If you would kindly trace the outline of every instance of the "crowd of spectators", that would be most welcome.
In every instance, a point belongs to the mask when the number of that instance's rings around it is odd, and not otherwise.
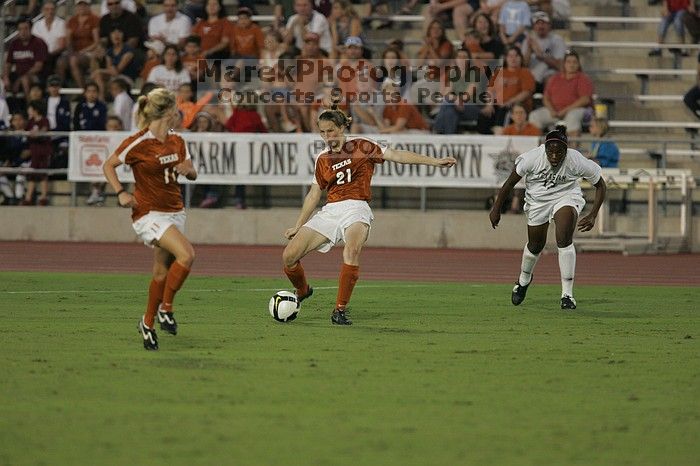
[[[104,0],[99,6],[78,0],[65,19],[60,17],[52,0],[30,6],[43,14],[40,20],[19,19],[16,37],[8,44],[0,100],[0,124],[17,129],[46,128],[53,130],[106,130],[108,126],[135,130],[133,90],[162,86],[177,92],[183,131],[315,132],[315,117],[336,90],[343,96],[342,107],[354,117],[353,133],[425,133],[538,134],[563,119],[574,135],[580,132],[592,102],[593,86],[575,52],[567,52],[563,38],[552,30],[552,2],[532,0],[431,0],[422,10],[426,18],[423,43],[414,51],[397,38],[381,46],[368,44],[372,28],[388,26],[390,21],[363,20],[351,1],[292,0],[275,5],[275,20],[264,28],[252,20],[256,3],[242,0],[235,11],[228,11],[220,0],[164,0],[159,13],[149,18],[142,0]],[[243,94],[267,92],[284,98],[272,105],[221,101],[221,91],[227,84],[204,75],[206,60],[225,59],[240,71],[243,64],[268,65],[274,78],[265,82],[229,84]],[[5,144],[16,149],[1,162],[7,165],[55,166],[37,157],[48,140],[53,155],[67,150],[66,138],[24,138],[28,151],[16,150],[17,141],[8,137]],[[372,1],[373,14],[419,14],[419,2]],[[317,72],[304,76],[302,62],[318,67],[349,68],[357,71],[354,79],[340,79],[338,74],[323,78]],[[202,207],[219,205],[219,195],[213,187],[204,193]],[[81,94],[70,101],[60,93],[62,87],[81,88]],[[100,185],[95,185],[89,201],[97,205],[104,200]],[[312,102],[288,98],[298,92],[314,95]],[[11,197],[4,177],[0,181],[5,199],[18,198],[16,191]],[[245,192],[237,188],[237,206],[245,207]],[[538,109],[532,95],[543,91],[543,106]],[[380,64],[388,71],[380,77],[369,70]],[[22,194],[26,203],[34,185],[30,183]],[[46,198],[41,179],[39,202]],[[352,98],[360,95],[372,97],[366,102]]]

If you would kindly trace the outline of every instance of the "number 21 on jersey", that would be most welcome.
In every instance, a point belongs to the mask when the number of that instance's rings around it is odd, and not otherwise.
[[[352,180],[352,173],[350,168],[346,169],[347,170],[336,172],[337,183],[336,181],[336,185],[341,185],[346,183],[350,183]]]
[[[174,168],[166,167],[164,170],[164,176],[165,184],[169,184],[172,180],[172,182],[176,182],[177,180],[178,174],[179,173],[175,172]]]

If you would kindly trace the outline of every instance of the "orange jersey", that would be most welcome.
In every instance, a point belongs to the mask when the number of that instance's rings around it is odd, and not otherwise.
[[[184,208],[179,184],[177,180],[178,175],[174,170],[175,166],[191,157],[181,136],[175,133],[169,133],[164,144],[155,138],[147,128],[127,137],[115,152],[121,162],[131,166],[135,180],[135,190],[134,194],[137,204],[132,211],[132,220],[136,221],[151,211],[166,212],[177,212]]]
[[[383,155],[386,148],[369,139],[363,138],[348,138],[339,152],[332,152],[328,148],[320,154],[316,161],[314,182],[318,184],[320,188],[327,191],[327,202],[331,203],[350,199],[371,201],[371,191],[370,186],[375,164],[384,162]]]

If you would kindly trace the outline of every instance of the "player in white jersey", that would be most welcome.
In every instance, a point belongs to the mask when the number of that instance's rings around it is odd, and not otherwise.
[[[500,190],[489,216],[493,229],[499,224],[503,204],[514,186],[524,177],[526,185],[525,198],[525,209],[528,221],[528,241],[523,252],[520,276],[512,292],[512,304],[519,305],[524,299],[532,278],[532,271],[546,242],[549,222],[554,219],[562,286],[561,309],[576,309],[576,302],[573,296],[573,285],[576,257],[573,239],[578,217],[585,205],[578,179],[583,178],[596,187],[595,199],[590,213],[578,220],[578,230],[582,232],[591,230],[606,193],[606,185],[601,175],[601,168],[576,150],[568,148],[568,141],[565,127],[558,126],[546,135],[544,144],[519,156],[515,162],[515,168]]]

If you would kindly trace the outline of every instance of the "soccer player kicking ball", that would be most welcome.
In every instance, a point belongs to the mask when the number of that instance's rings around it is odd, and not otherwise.
[[[284,271],[295,288],[299,302],[311,296],[314,290],[308,285],[300,259],[313,250],[328,252],[333,245],[342,240],[345,244],[336,303],[331,318],[332,324],[351,325],[346,308],[359,275],[359,258],[361,250],[368,238],[373,215],[368,203],[371,198],[370,185],[375,166],[386,160],[404,164],[420,164],[451,168],[457,161],[451,157],[438,159],[407,151],[386,148],[367,138],[353,138],[345,136],[345,130],[350,127],[351,119],[334,104],[331,108],[320,113],[317,119],[320,134],[328,147],[316,158],[315,175],[295,226],[285,231],[285,236],[290,240],[283,253]],[[323,189],[327,191],[327,203],[319,212],[312,216],[320,200]]]
[[[512,304],[517,305],[523,302],[532,279],[532,272],[546,242],[549,223],[553,218],[556,228],[556,238],[562,286],[561,309],[576,309],[576,303],[573,294],[576,255],[573,239],[578,217],[585,205],[578,179],[584,178],[596,187],[595,199],[590,213],[578,220],[578,230],[584,232],[592,229],[599,210],[605,198],[606,185],[601,175],[601,168],[576,150],[568,148],[566,127],[558,126],[546,135],[544,144],[517,157],[514,169],[500,190],[489,216],[493,229],[499,224],[503,203],[513,188],[521,179],[525,177],[525,210],[528,221],[528,241],[524,249],[520,275],[512,293]]]

